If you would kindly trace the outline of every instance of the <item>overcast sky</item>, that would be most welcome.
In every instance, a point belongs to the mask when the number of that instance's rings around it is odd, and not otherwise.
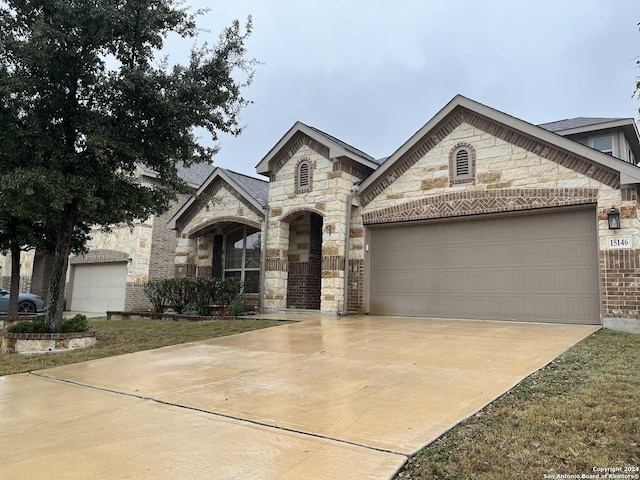
[[[214,42],[222,28],[236,18],[242,21],[251,14],[255,29],[248,43],[249,55],[264,63],[257,67],[254,82],[244,93],[254,103],[241,114],[246,130],[238,137],[223,136],[214,164],[256,177],[255,166],[298,119],[324,131],[378,158],[388,156],[422,126],[458,93],[534,124],[580,116],[638,118],[639,100],[631,97],[640,71],[636,63],[640,55],[640,0],[484,0],[313,0],[186,0],[194,7],[208,7],[212,10],[200,19],[200,25],[212,31],[201,39]],[[170,52],[172,59],[183,64],[181,51]]]

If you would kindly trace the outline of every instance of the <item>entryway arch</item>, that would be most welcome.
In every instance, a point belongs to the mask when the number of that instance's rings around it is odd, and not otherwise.
[[[302,210],[290,214],[282,220],[289,224],[288,267],[286,309],[320,310],[321,304],[322,262],[322,247],[323,217],[319,213],[309,210]]]

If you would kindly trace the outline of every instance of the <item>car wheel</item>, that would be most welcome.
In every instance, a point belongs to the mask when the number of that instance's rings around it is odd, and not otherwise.
[[[36,311],[36,307],[34,303],[29,301],[24,300],[26,301],[21,301],[19,304],[19,313],[35,313]]]

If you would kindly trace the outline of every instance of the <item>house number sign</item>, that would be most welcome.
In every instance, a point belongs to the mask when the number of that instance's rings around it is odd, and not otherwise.
[[[607,240],[607,249],[632,249],[632,242],[631,237],[608,237]]]

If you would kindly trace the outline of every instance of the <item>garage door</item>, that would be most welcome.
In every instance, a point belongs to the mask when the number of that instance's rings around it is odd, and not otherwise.
[[[95,312],[118,311],[124,310],[124,304],[127,275],[126,262],[118,263],[79,265],[73,266],[74,270],[71,299],[69,309],[75,311]]]
[[[600,324],[598,256],[595,211],[590,210],[563,210],[551,213],[514,216],[474,217],[464,221],[418,224],[398,224],[370,229],[370,274],[369,303],[371,313],[389,315],[424,316],[441,318],[486,319],[591,324]]]

